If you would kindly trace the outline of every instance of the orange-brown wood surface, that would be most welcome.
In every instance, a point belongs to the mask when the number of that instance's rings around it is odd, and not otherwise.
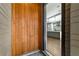
[[[36,4],[32,3],[34,4],[30,3],[31,4],[24,3],[26,4],[22,3],[21,4],[19,3],[20,4],[16,3],[14,4],[12,4],[12,55],[23,55],[21,54],[26,53],[36,50],[41,49],[42,43],[42,12],[43,14],[42,9],[42,4]]]

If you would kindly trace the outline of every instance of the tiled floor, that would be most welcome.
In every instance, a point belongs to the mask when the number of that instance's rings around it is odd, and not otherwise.
[[[47,50],[53,55],[58,56],[62,55],[60,53],[60,48],[61,50],[60,45],[60,40],[55,38],[48,38],[47,41]]]

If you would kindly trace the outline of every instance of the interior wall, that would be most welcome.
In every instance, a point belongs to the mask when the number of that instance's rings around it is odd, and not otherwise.
[[[72,3],[70,4],[66,3],[65,6],[65,55],[67,56],[68,55],[75,56],[79,56],[79,7],[78,9],[79,5],[78,3]]]
[[[47,36],[51,38],[55,38],[60,39],[60,32],[47,32]]]
[[[9,4],[5,3],[0,3],[0,56],[4,56],[11,55],[11,4],[7,3]]]
[[[71,49],[70,47],[71,51],[71,55],[74,56],[79,56],[79,3],[72,3],[71,6],[71,11],[70,9],[71,14],[71,18],[70,21],[71,19],[70,23],[71,27],[69,28],[71,28],[70,32],[71,30]]]

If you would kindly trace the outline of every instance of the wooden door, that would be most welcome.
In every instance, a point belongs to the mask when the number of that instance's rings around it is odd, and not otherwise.
[[[36,50],[41,49],[42,41],[42,15],[43,11],[42,13],[43,8],[42,10],[42,4],[35,4],[29,3],[31,4],[24,3],[26,4],[22,3],[17,4],[19,3],[15,4],[17,3],[13,4],[12,5],[12,55],[23,55],[21,54],[26,53]]]

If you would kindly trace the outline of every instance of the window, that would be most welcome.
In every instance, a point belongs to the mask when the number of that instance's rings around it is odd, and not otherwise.
[[[47,24],[48,30],[49,31],[53,31],[53,23],[49,23]]]
[[[52,18],[47,19],[47,30],[50,31],[55,31],[60,32],[61,30],[61,26],[60,28],[61,24],[61,20],[60,22],[61,18],[61,14],[54,17],[50,17]]]

